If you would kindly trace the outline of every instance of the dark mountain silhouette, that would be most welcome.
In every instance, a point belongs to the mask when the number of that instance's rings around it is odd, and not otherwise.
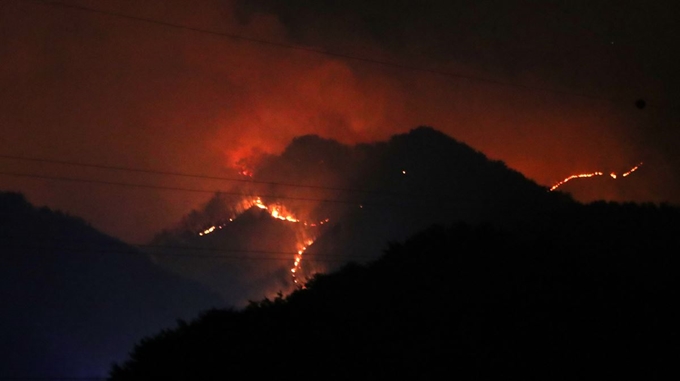
[[[167,273],[153,264],[146,255],[123,243],[99,232],[81,220],[46,208],[35,208],[26,201],[22,195],[14,193],[0,193],[0,306],[0,353],[4,354],[0,366],[0,378],[19,377],[89,376],[104,374],[113,362],[123,359],[134,342],[163,328],[173,325],[177,318],[195,316],[199,311],[223,305],[221,300],[198,285]]]
[[[675,378],[679,336],[677,300],[679,289],[680,210],[674,207],[599,202],[587,205],[575,204],[536,221],[510,227],[458,223],[434,226],[401,243],[392,243],[381,258],[365,265],[351,264],[334,273],[316,276],[305,288],[289,295],[252,304],[243,310],[213,310],[194,320],[139,342],[127,362],[114,366],[111,380],[232,378],[243,379],[312,377],[326,380],[365,379],[511,378],[552,379]]]
[[[314,237],[314,242],[305,253],[300,276],[311,277],[314,273],[330,271],[351,260],[375,258],[385,247],[387,242],[402,239],[435,223],[462,221],[472,223],[489,222],[510,226],[538,218],[575,203],[569,196],[556,192],[552,193],[498,161],[489,160],[485,155],[430,127],[420,127],[382,142],[350,146],[312,135],[295,138],[282,154],[263,158],[254,170],[254,180],[267,183],[241,185],[224,194],[218,194],[202,209],[189,214],[174,228],[159,234],[152,245],[197,247],[196,256],[205,255],[205,249],[223,248],[262,251],[296,251],[295,239],[305,232]],[[238,306],[282,291],[286,293],[294,289],[289,271],[294,258],[291,253],[288,260],[245,263],[241,261],[179,259],[158,255],[158,261],[179,274],[201,282]],[[280,203],[301,220],[313,222],[329,219],[329,223],[311,232],[283,221],[267,218],[240,217],[243,200],[232,193],[245,193],[248,200],[260,195],[266,204]],[[207,228],[224,224],[224,228],[202,238],[198,233]],[[301,184],[306,187],[294,187],[286,184]]]

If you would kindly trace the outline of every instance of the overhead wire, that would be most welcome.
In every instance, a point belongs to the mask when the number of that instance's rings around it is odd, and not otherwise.
[[[352,205],[364,212],[376,211],[382,208],[409,207],[435,206],[439,209],[443,208],[449,211],[463,211],[469,209],[468,198],[452,195],[421,195],[399,201],[377,201],[373,199],[358,199],[354,200],[346,199],[319,198],[290,196],[281,194],[251,193],[223,190],[213,190],[183,187],[101,180],[18,172],[0,171],[0,176],[9,176],[13,177],[98,185],[107,186],[114,186],[143,189],[211,194],[219,196],[223,195],[244,198],[250,197],[277,200],[284,200],[306,202],[315,202],[329,204]],[[495,205],[494,209],[498,212],[515,210],[516,206],[508,205]],[[548,188],[541,186],[548,193]]]
[[[321,55],[325,55],[367,63],[393,67],[406,70],[417,71],[463,79],[477,81],[495,85],[516,87],[521,89],[542,91],[594,99],[613,101],[612,99],[594,96],[586,94],[532,86],[495,80],[483,77],[430,69],[367,57],[341,53],[322,49],[285,43],[259,38],[255,38],[234,33],[230,33],[165,21],[153,18],[139,16],[76,4],[70,4],[62,1],[44,0],[23,0],[50,6],[130,20],[158,26],[183,30],[264,45],[279,48],[291,49]],[[283,182],[272,182],[257,180],[239,179],[216,176],[193,174],[171,171],[164,171],[125,167],[82,163],[40,158],[32,158],[8,155],[0,155],[1,158],[59,164],[133,172],[169,175],[214,180],[269,185],[338,191],[413,197],[446,197],[446,195],[421,195],[407,194],[384,190],[371,190],[287,183]],[[147,186],[127,184],[115,184],[120,185],[150,188],[154,186]],[[205,192],[204,190],[186,189],[174,189],[193,192]],[[84,181],[79,179],[60,179],[64,181]],[[6,175],[23,176],[28,175],[2,173]],[[324,202],[336,202],[329,200],[316,200]],[[170,191],[170,186],[162,188]],[[103,181],[91,181],[103,184]]]
[[[489,84],[513,87],[600,99],[589,95],[498,81],[486,78],[424,68],[365,57],[339,53],[310,47],[289,44],[190,26],[144,17],[57,1],[41,0],[29,0],[47,5],[98,14],[179,29],[281,48],[297,50],[316,54],[336,57],[397,68],[483,82]],[[442,204],[442,195],[416,195],[389,191],[348,188],[266,181],[251,179],[241,179],[210,175],[119,166],[77,162],[71,161],[0,154],[0,158],[5,159],[83,167],[90,168],[160,175],[264,185],[374,194],[380,195],[437,198],[434,202],[438,205]],[[20,172],[0,171],[0,175],[56,181],[86,183],[101,185],[200,193],[213,193],[243,197],[252,195],[240,192],[147,184],[81,178]],[[260,197],[313,202],[348,204],[367,206],[395,206],[395,203],[366,203],[360,200],[346,200],[323,198],[296,197],[281,195],[261,194]],[[256,250],[233,250],[229,252],[264,253]],[[205,248],[191,248],[183,247],[182,250],[209,250]],[[296,254],[293,252],[278,252],[278,254]],[[149,245],[134,245],[138,247],[149,247]],[[205,257],[226,257],[210,255]],[[183,256],[173,252],[173,256]],[[194,253],[191,257],[201,257]],[[238,257],[240,258],[255,259],[251,257]]]
[[[0,159],[6,159],[30,162],[47,163],[80,167],[140,173],[148,174],[173,176],[200,179],[242,183],[260,185],[280,186],[324,190],[362,193],[373,194],[380,194],[411,197],[415,195],[392,191],[382,190],[373,190],[353,188],[334,187],[317,185],[288,183],[284,182],[264,181],[260,180],[228,177],[172,171],[148,169],[131,167],[104,165],[61,160],[31,157],[5,154],[0,153]]]
[[[238,34],[190,26],[152,18],[139,16],[76,4],[65,3],[60,1],[44,0],[21,0],[29,1],[55,7],[74,10],[113,17],[165,27],[188,31],[272,47],[299,51],[319,55],[334,57],[363,63],[404,70],[424,73],[471,81],[494,86],[509,87],[529,91],[535,91],[609,102],[617,102],[620,100],[577,92],[522,84],[498,80],[485,77],[427,68],[405,64],[397,62],[356,55],[336,52],[329,50],[280,42]]]
[[[109,186],[117,186],[135,188],[142,188],[160,190],[185,192],[219,194],[223,195],[245,197],[257,197],[280,199],[295,201],[304,201],[325,203],[348,204],[366,206],[396,206],[404,204],[392,203],[380,203],[372,202],[366,203],[361,200],[347,200],[323,198],[296,197],[283,195],[261,194],[254,195],[249,193],[219,190],[213,190],[194,188],[170,186],[113,181],[103,180],[89,179],[50,175],[36,174],[21,172],[0,171],[0,175],[27,178],[68,182],[82,183],[86,183]],[[437,200],[436,203],[441,205],[441,200]]]
[[[173,23],[165,21],[56,1],[40,0],[29,0],[52,6],[104,15],[199,33],[228,38],[245,42],[351,60],[364,63],[478,82],[488,85],[508,87],[529,91],[536,91],[613,102],[613,99],[586,94],[500,81],[493,79],[407,65],[399,63],[302,46],[289,44]],[[193,174],[178,172],[71,162],[67,161],[0,155],[1,158],[19,160],[132,172],[234,182],[339,191],[363,193],[400,195],[394,192],[320,186],[228,178],[216,176]],[[102,180],[72,178],[63,176],[46,175],[1,171],[0,175],[58,181],[62,181],[163,190],[204,193],[217,193],[238,196],[246,196],[246,194],[235,192],[228,192],[191,188],[130,183]],[[227,252],[274,255],[272,254],[290,255],[296,252],[247,250],[214,249],[202,247],[187,247],[155,245],[132,245],[137,248]],[[159,252],[152,255],[200,258],[213,258],[259,260],[291,260],[289,258],[199,254],[195,253],[190,254]],[[2,380],[106,380],[108,377],[26,377],[0,378]],[[357,201],[266,195],[261,196],[293,200],[353,204],[357,204]],[[80,248],[89,252],[112,253],[133,253],[129,250],[115,250]],[[345,261],[356,257],[344,257],[334,261]],[[314,260],[325,260],[315,255],[308,258]],[[55,248],[63,250],[79,250],[73,248]],[[45,247],[33,247],[33,249],[45,249]],[[441,205],[441,200],[436,201]]]
[[[18,376],[16,377],[0,377],[0,381],[105,381],[110,379],[108,377],[98,376],[26,376],[22,377]]]
[[[196,259],[215,259],[264,261],[283,261],[287,262],[291,260],[290,255],[300,254],[296,252],[290,251],[255,250],[247,249],[227,249],[193,246],[157,245],[152,244],[146,245],[129,245],[130,249],[121,248],[89,247],[50,245],[29,245],[25,244],[15,245],[3,245],[5,249],[36,252],[49,251],[58,251],[103,254],[121,254],[166,257],[174,257]],[[354,260],[367,260],[376,258],[369,256],[347,255],[331,255],[307,252],[305,259],[320,262],[346,262]],[[148,249],[171,250],[181,250],[186,252],[182,253],[168,251],[153,251]],[[253,254],[264,254],[262,255],[233,255],[234,253]],[[213,252],[225,254],[204,254],[200,252]],[[187,254],[186,251],[194,251]],[[135,249],[143,249],[141,251]]]

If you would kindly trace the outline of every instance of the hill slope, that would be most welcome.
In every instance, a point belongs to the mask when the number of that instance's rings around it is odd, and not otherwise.
[[[0,301],[3,311],[0,315],[0,352],[5,356],[0,363],[0,377],[38,377],[59,375],[88,376],[104,374],[112,362],[122,359],[135,341],[174,323],[177,318],[193,316],[202,310],[223,305],[221,300],[197,285],[165,272],[152,263],[145,255],[117,240],[100,233],[81,220],[45,208],[35,209],[20,194],[0,192]]]
[[[382,142],[350,146],[312,135],[295,138],[282,154],[263,158],[252,171],[254,183],[245,182],[226,193],[216,195],[203,209],[192,212],[176,227],[161,234],[153,241],[153,245],[197,247],[195,255],[204,255],[206,249],[243,249],[247,251],[293,253],[279,261],[257,261],[253,265],[224,261],[185,261],[159,256],[158,261],[174,271],[204,284],[239,305],[250,299],[259,299],[265,295],[273,296],[278,290],[286,293],[294,288],[290,274],[296,250],[307,247],[297,273],[299,279],[310,277],[315,273],[331,271],[341,264],[356,258],[374,259],[385,247],[387,242],[402,239],[434,223],[447,223],[451,221],[488,222],[510,226],[545,215],[576,203],[565,195],[551,192],[498,161],[489,160],[485,155],[430,127],[420,127]],[[256,208],[253,199],[260,199],[267,205],[289,211],[291,216],[307,225],[274,219],[245,217],[244,207]],[[201,232],[214,226],[221,228],[204,237]],[[303,243],[302,236],[312,245]]]

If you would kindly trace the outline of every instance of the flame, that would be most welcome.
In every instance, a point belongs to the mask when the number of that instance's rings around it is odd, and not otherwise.
[[[238,173],[243,176],[251,178],[253,177],[253,172],[247,169],[240,169]]]
[[[596,176],[602,176],[603,172],[596,171],[598,172],[587,173],[572,175],[557,183],[550,188],[549,191],[553,191],[562,185],[574,179],[583,178],[588,178]],[[638,169],[643,163],[641,161],[640,163],[621,175],[621,177],[626,177]],[[612,172],[608,175],[613,179],[617,179],[618,175],[614,172]]]
[[[554,185],[550,188],[550,191],[554,191],[556,189],[560,186],[574,179],[581,178],[588,178],[596,176],[601,176],[604,174],[601,172],[595,172],[591,173],[587,173],[583,174],[572,175],[568,177]]]
[[[297,286],[304,288],[304,284],[300,283],[297,277],[297,274],[301,268],[301,263],[303,255],[306,250],[310,246],[314,243],[314,239],[306,239],[301,245],[294,258],[294,262],[293,266],[290,270],[292,275],[293,281]]]
[[[216,226],[214,225],[209,228],[201,232],[199,232],[199,236],[203,236],[211,233],[215,231],[216,230]]]
[[[640,163],[632,168],[628,171],[622,174],[622,177],[626,177],[637,170],[641,165],[642,167],[643,162],[640,162]]]
[[[233,166],[239,174],[245,177],[253,178],[255,165],[261,155],[257,153],[251,153],[251,155],[247,157],[242,157],[234,162]]]
[[[301,264],[304,252],[314,243],[315,238],[310,238],[310,232],[305,228],[310,227],[315,227],[331,222],[329,217],[315,223],[309,223],[298,218],[283,205],[279,203],[267,205],[263,201],[261,197],[254,198],[245,198],[238,203],[239,209],[241,213],[251,208],[255,207],[267,211],[272,218],[292,223],[300,223],[304,227],[302,237],[298,239],[297,252],[294,257],[293,267],[290,270],[293,281],[297,286],[305,288],[303,284],[299,281],[298,274],[301,269]],[[198,232],[198,236],[204,236],[224,227],[226,223],[211,226],[203,231]],[[237,215],[228,219],[229,222],[233,222]]]

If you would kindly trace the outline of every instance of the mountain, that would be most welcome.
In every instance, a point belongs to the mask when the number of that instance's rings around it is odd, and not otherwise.
[[[0,193],[0,303],[3,311],[0,315],[0,353],[4,354],[0,366],[0,378],[23,377],[35,378],[60,376],[81,377],[105,374],[113,362],[124,358],[132,344],[142,338],[174,324],[176,319],[194,316],[200,311],[224,305],[221,299],[197,284],[168,273],[154,265],[148,257],[136,249],[97,231],[82,220],[45,208],[34,208],[18,193]]]
[[[111,375],[114,381],[149,379],[259,379],[312,377],[326,380],[421,379],[457,378],[470,379],[522,378],[535,379],[608,379],[621,378],[676,379],[680,313],[675,305],[679,292],[680,209],[674,207],[599,202],[586,205],[574,204],[535,221],[512,227],[458,223],[433,226],[406,240],[394,241],[381,257],[364,265],[350,264],[336,272],[315,276],[305,287],[288,295],[253,303],[243,310],[214,310],[138,343],[127,361],[114,366]]]
[[[261,158],[256,167],[248,168],[253,178],[245,178],[238,186],[218,194],[201,209],[190,213],[174,227],[158,235],[150,245],[157,247],[150,254],[177,253],[179,246],[184,257],[159,255],[154,258],[168,269],[202,283],[238,306],[281,292],[286,294],[295,289],[295,280],[303,281],[318,273],[332,271],[350,260],[363,261],[376,258],[389,242],[402,239],[436,223],[463,221],[471,223],[487,222],[505,226],[513,226],[548,215],[553,211],[576,204],[569,196],[558,192],[551,192],[498,161],[488,159],[484,154],[430,127],[418,127],[404,134],[396,135],[386,141],[352,146],[312,135],[298,137],[280,154]],[[186,257],[204,257],[207,249],[210,253],[251,258],[250,262],[215,258],[196,261]],[[300,266],[295,267],[296,251],[304,249]],[[296,221],[274,218],[275,211]],[[291,277],[291,270],[295,270],[296,278]]]

